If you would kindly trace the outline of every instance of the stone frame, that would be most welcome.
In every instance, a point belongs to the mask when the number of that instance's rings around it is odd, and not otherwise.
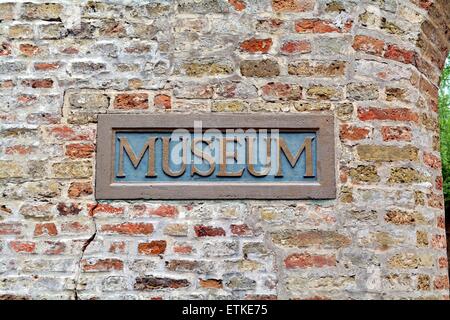
[[[125,200],[138,199],[159,200],[157,199],[174,200],[249,199],[336,199],[335,152],[334,116],[329,114],[286,114],[282,115],[268,114],[143,114],[98,114],[96,165],[95,196],[97,200],[110,200],[121,199]],[[276,129],[302,131],[315,131],[317,135],[317,173],[318,181],[312,182],[248,183],[212,182],[205,183],[193,182],[124,183],[113,183],[113,142],[115,130],[171,130],[181,128],[189,129],[193,127],[194,121],[202,121],[203,129],[213,128],[222,129],[233,128]]]

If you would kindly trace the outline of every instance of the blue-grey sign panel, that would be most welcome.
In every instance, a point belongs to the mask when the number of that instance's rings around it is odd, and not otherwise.
[[[325,114],[314,115],[290,114],[155,114],[149,115],[107,114],[98,116],[95,195],[97,199],[256,199],[330,199],[336,197],[334,134],[334,116]]]
[[[214,135],[201,134],[203,139],[216,142],[209,145],[199,141],[196,146],[214,159],[214,169],[209,176],[203,176],[195,172],[206,172],[210,170],[211,163],[194,154],[189,150],[184,158],[181,138],[186,138],[188,146],[191,146],[195,133],[180,136],[169,132],[145,132],[115,131],[115,146],[114,181],[131,183],[193,181],[197,181],[205,183],[227,181],[257,182],[306,181],[310,182],[317,181],[316,168],[317,155],[316,132],[280,132],[276,134],[255,132],[251,134],[239,133],[225,135],[229,138],[235,137],[237,141],[227,141],[226,146],[227,152],[236,152],[238,159],[230,158],[226,159],[227,172],[242,172],[242,175],[228,176],[218,176],[220,159],[220,140],[215,133],[215,139],[209,139]],[[283,139],[291,153],[295,154],[305,142],[305,138],[309,138],[312,143],[311,153],[312,159],[312,175],[306,175],[306,161],[308,149],[304,148],[293,167],[283,153],[278,157],[279,150],[276,138]],[[179,176],[170,176],[163,171],[163,138],[170,138],[168,163],[171,171],[179,172]],[[253,158],[254,169],[260,175],[254,176],[248,169],[248,138],[253,138]],[[127,151],[122,149],[120,141],[125,138],[129,144],[133,153],[140,156],[138,166],[134,166]],[[151,176],[147,175],[150,158],[149,153],[153,153],[155,173]],[[271,161],[267,161],[267,138],[271,138],[270,148],[269,152]],[[276,165],[278,160],[281,164],[282,176],[278,175],[278,167],[271,167],[271,163]],[[145,148],[150,138],[155,139],[154,148]],[[186,159],[186,167],[183,166],[183,158]],[[192,174],[194,165],[196,169]],[[144,153],[140,154],[144,148]]]

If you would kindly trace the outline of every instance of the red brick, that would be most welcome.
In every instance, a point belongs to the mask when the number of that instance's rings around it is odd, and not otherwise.
[[[49,79],[35,79],[33,80],[23,80],[22,83],[25,87],[26,86],[36,89],[45,89],[52,88],[54,83],[53,80]]]
[[[57,208],[59,215],[64,216],[71,216],[78,215],[82,210],[78,204],[74,203],[67,204],[65,203],[58,203]]]
[[[47,71],[56,70],[60,68],[60,64],[58,63],[35,63],[34,65],[34,69],[37,71]]]
[[[62,242],[58,241],[45,241],[44,244],[44,248],[43,253],[46,255],[59,255],[64,253],[66,248],[66,244]]]
[[[10,249],[18,253],[34,253],[36,248],[36,244],[34,242],[26,241],[11,241],[9,244]]]
[[[22,232],[22,225],[18,223],[0,223],[0,235],[20,235]]]
[[[228,3],[232,5],[236,11],[241,11],[245,9],[246,7],[246,3],[244,1],[240,0],[228,0]]]
[[[30,146],[19,145],[16,145],[8,147],[5,150],[5,154],[10,155],[29,155],[34,149],[34,148]]]
[[[445,229],[445,216],[443,215],[441,215],[437,217],[437,227],[443,229]]]
[[[251,53],[267,53],[270,49],[272,45],[272,39],[269,38],[265,39],[261,39],[251,38],[241,43],[240,46],[241,50]]]
[[[433,235],[431,239],[431,244],[433,248],[438,249],[445,249],[446,247],[446,239],[445,235]]]
[[[440,169],[442,165],[441,162],[440,158],[430,153],[426,152],[424,152],[423,159],[425,164],[430,167],[436,169]]]
[[[268,100],[297,100],[301,99],[302,95],[302,89],[299,85],[275,82],[270,82],[265,85],[261,88],[262,90],[263,97]]]
[[[407,121],[418,122],[419,118],[418,114],[406,108],[398,108],[386,109],[370,107],[366,108],[367,107],[358,107],[358,115],[359,119],[363,121],[380,120],[403,121]]]
[[[199,279],[199,281],[200,287],[204,288],[213,289],[219,289],[223,288],[222,280],[218,279]]]
[[[167,109],[165,110],[171,109],[171,97],[168,95],[163,94],[159,94],[154,97],[154,106],[158,108]]]
[[[72,127],[64,125],[50,127],[49,132],[55,139],[63,141],[93,141],[95,134],[93,131],[85,130],[76,127]]]
[[[61,224],[61,231],[67,233],[81,233],[85,232],[89,230],[89,226],[85,224],[79,223],[81,222],[68,222]]]
[[[40,50],[38,46],[31,44],[22,44],[19,46],[19,50],[23,53],[22,54],[28,57],[31,57],[37,54]]]
[[[333,24],[333,22],[327,20],[313,19],[303,19],[295,23],[295,31],[302,33],[332,33],[336,32],[338,33],[342,32],[346,32],[350,30],[352,22],[347,22],[342,29]]]
[[[448,267],[448,261],[447,257],[440,257],[438,260],[438,265],[440,269],[447,269]]]
[[[65,155],[69,157],[74,159],[81,158],[91,158],[93,154],[95,151],[95,146],[92,144],[87,144],[76,143],[72,144],[66,145],[66,150]]]
[[[300,40],[296,41],[292,40],[293,41],[287,41],[282,44],[281,48],[281,52],[287,54],[303,53],[307,53],[311,52],[311,45],[309,41],[305,40]]]
[[[253,234],[252,230],[250,228],[247,224],[231,224],[230,227],[231,232],[233,235],[246,236],[252,236]]]
[[[126,235],[148,235],[152,233],[154,229],[153,224],[149,223],[124,223],[120,224],[107,224],[102,226],[101,229],[102,232],[119,234]]]
[[[93,260],[87,259],[83,259],[81,262],[82,266],[82,269],[87,272],[102,272],[115,270],[118,271],[123,270],[123,261],[122,261],[118,259],[97,259]]]
[[[336,265],[336,259],[334,255],[314,255],[307,253],[297,253],[289,255],[284,261],[287,269],[300,268],[305,268],[314,267],[318,268],[325,267],[331,267]]]
[[[56,226],[54,223],[39,223],[35,225],[34,236],[43,236],[41,235],[55,236],[58,234]]]
[[[348,140],[355,141],[364,139],[368,138],[368,137],[370,133],[370,129],[344,124],[340,126],[340,136],[341,140]]]
[[[0,44],[0,56],[6,56],[11,55],[11,45],[8,43],[4,42]]]
[[[71,198],[78,198],[84,196],[91,195],[93,192],[92,182],[72,182],[68,190],[68,196]]]
[[[389,59],[398,61],[407,64],[413,64],[415,60],[415,52],[413,51],[402,49],[395,45],[388,45],[388,47],[384,55],[384,57]]]
[[[434,281],[434,285],[435,289],[439,290],[448,289],[449,289],[449,280],[448,276],[444,275],[446,276],[436,276]]]
[[[429,194],[428,196],[427,194],[428,200],[428,206],[435,208],[442,209],[444,208],[444,197],[440,194]]]
[[[155,255],[164,254],[167,245],[166,241],[162,240],[156,240],[146,243],[139,243],[138,246],[138,251],[140,254],[149,255]]]
[[[11,80],[0,80],[0,88],[3,89],[9,89],[14,87],[15,86],[13,81]]]
[[[178,245],[173,247],[173,252],[179,254],[188,254],[192,253],[193,249],[192,246],[186,245]]]
[[[140,109],[148,109],[149,105],[148,104],[148,94],[144,93],[134,93],[130,94],[119,94],[115,99],[114,104],[114,108],[117,109],[124,109],[128,110],[133,109],[131,110]]]
[[[122,254],[126,252],[126,242],[124,241],[117,241],[110,244],[108,252],[118,254]]]
[[[436,190],[442,190],[443,188],[443,177],[441,176],[437,176],[435,180],[435,186]]]
[[[95,216],[99,214],[114,215],[123,215],[124,211],[124,207],[118,207],[108,204],[99,204],[95,205],[91,205],[91,207],[89,210],[89,215],[91,216]]]
[[[168,205],[162,205],[155,208],[156,207],[148,207],[144,204],[139,204],[134,206],[133,206],[131,214],[134,216],[153,216],[166,217],[170,218],[175,217],[178,215],[178,209],[176,206]]]
[[[412,137],[412,133],[410,128],[409,127],[401,126],[383,126],[381,129],[381,133],[384,141],[411,141]]]
[[[272,0],[272,7],[274,12],[303,12],[310,11],[314,10],[315,0]]]
[[[352,46],[355,50],[364,52],[376,55],[381,56],[383,52],[385,44],[383,40],[378,39],[371,37],[362,35],[359,35],[355,36],[354,41]]]
[[[197,225],[193,227],[195,228],[194,229],[197,237],[206,237],[225,236],[225,231],[224,229],[220,227],[216,227],[201,225]]]

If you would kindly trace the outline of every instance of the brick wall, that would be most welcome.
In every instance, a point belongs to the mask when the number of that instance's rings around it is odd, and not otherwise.
[[[210,299],[214,298],[261,299],[339,299],[448,298],[448,276],[437,114],[437,83],[449,46],[450,9],[446,0],[246,0],[68,1],[16,3],[0,0],[0,298],[117,299]],[[102,113],[265,113],[333,113],[336,119],[337,199],[322,201],[96,201],[93,193],[95,172],[96,116]]]

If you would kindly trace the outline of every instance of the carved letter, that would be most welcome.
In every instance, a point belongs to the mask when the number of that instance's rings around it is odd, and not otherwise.
[[[281,160],[281,154],[284,153],[290,164],[292,168],[294,168],[304,149],[306,153],[306,157],[305,172],[304,177],[314,177],[313,171],[312,150],[312,140],[315,139],[311,137],[305,138],[304,142],[298,151],[295,156],[293,156],[283,138],[279,137],[279,148],[278,152],[279,152],[278,168],[277,177],[281,177],[283,176]]]
[[[226,162],[227,158],[232,158],[237,161],[237,152],[233,151],[232,153],[228,153],[226,149],[227,142],[233,142],[233,143],[237,141],[236,137],[233,138],[223,138],[219,139],[220,147],[220,162],[219,167],[220,169],[217,175],[219,177],[238,177],[242,176],[244,169],[245,168],[243,168],[237,172],[228,172],[227,169],[227,164]]]
[[[177,172],[172,171],[170,167],[169,160],[169,149],[170,137],[162,137],[163,145],[163,170],[166,175],[173,177],[178,177],[184,174],[186,169],[187,146],[187,142],[183,139],[183,158],[182,165],[179,171]]]
[[[247,141],[247,166],[250,174],[256,177],[260,177],[265,176],[270,172],[271,166],[270,168],[271,154],[271,138],[266,138],[266,163],[265,161],[266,169],[262,172],[257,172],[254,167],[254,163],[256,163],[253,158],[254,152],[254,143],[255,137],[248,136],[250,137],[246,137]]]
[[[191,169],[191,176],[197,175],[205,177],[209,176],[214,172],[215,168],[215,163],[214,159],[211,155],[204,152],[200,149],[196,149],[196,144],[199,142],[203,143],[204,142],[208,144],[209,145],[211,145],[212,141],[210,140],[205,140],[202,138],[195,138],[194,140],[193,138],[191,149],[192,147],[192,153],[196,156],[207,161],[208,162],[210,167],[208,171],[204,172],[197,169],[195,166],[194,162],[195,158],[193,159]]]
[[[134,153],[126,137],[119,137],[119,168],[118,172],[117,177],[121,178],[125,177],[124,168],[124,159],[123,155],[125,150],[131,162],[135,169],[137,168],[143,157],[147,149],[149,149],[148,161],[148,165],[146,177],[156,177],[155,170],[155,160],[154,153],[156,137],[149,138],[147,142],[142,149],[138,157]]]

